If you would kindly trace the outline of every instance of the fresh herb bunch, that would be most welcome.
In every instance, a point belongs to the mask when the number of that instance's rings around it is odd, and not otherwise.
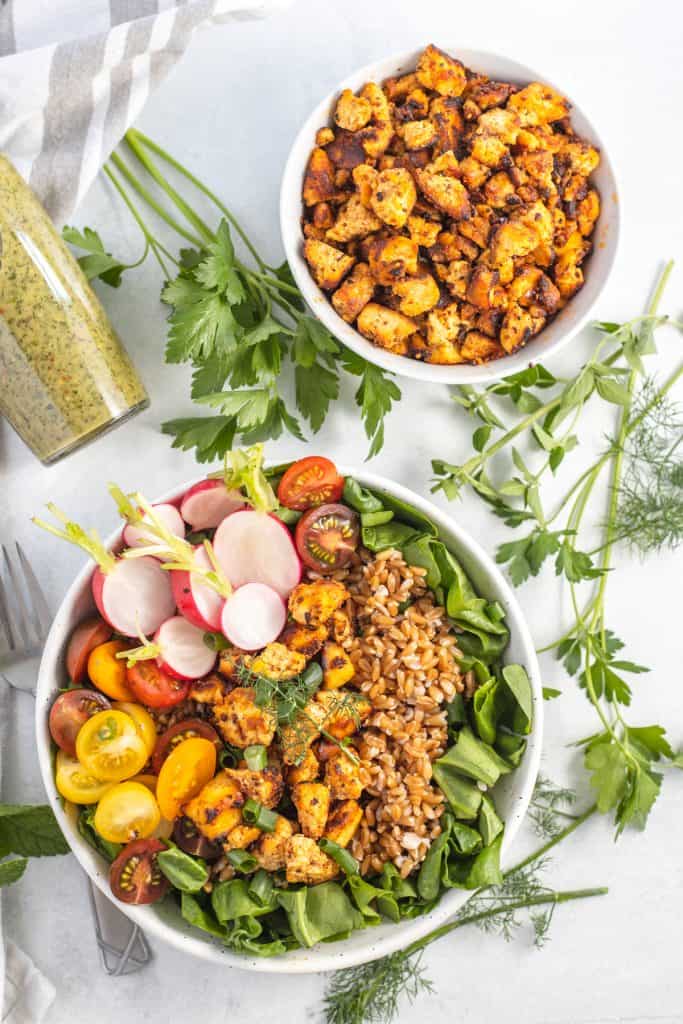
[[[45,805],[22,805],[0,804],[0,888],[7,886],[19,880],[25,872],[30,857],[61,855],[69,852],[69,847],[63,836],[51,809]]]
[[[548,853],[592,816],[597,811],[594,804],[530,855],[505,873],[501,885],[478,889],[452,920],[402,950],[376,961],[333,974],[324,998],[325,1024],[390,1024],[396,1015],[402,1001],[413,1002],[419,995],[433,992],[433,986],[426,974],[422,957],[425,948],[435,941],[469,924],[474,924],[486,932],[495,932],[509,940],[522,923],[517,914],[523,910],[528,912],[536,946],[540,949],[546,940],[555,908],[562,903],[606,894],[608,889],[599,887],[580,890],[554,891],[543,884],[541,874],[549,864]],[[561,791],[546,780],[544,790]]]
[[[555,573],[568,582],[575,619],[566,633],[541,650],[553,650],[569,674],[575,677],[598,714],[601,729],[580,743],[601,812],[613,812],[618,835],[628,824],[643,827],[662,786],[661,764],[683,767],[683,755],[674,752],[661,725],[634,727],[625,722],[623,710],[631,702],[631,687],[625,676],[649,671],[620,654],[625,644],[607,628],[605,598],[614,545],[624,540],[645,554],[679,542],[683,525],[683,468],[678,454],[683,417],[668,395],[683,373],[683,364],[660,386],[644,375],[643,357],[655,352],[654,332],[666,324],[681,330],[682,324],[658,314],[657,310],[672,264],[662,273],[647,313],[623,324],[596,323],[599,340],[593,355],[573,379],[558,379],[542,366],[533,366],[485,389],[460,388],[454,399],[481,422],[471,437],[475,453],[461,466],[434,459],[435,487],[453,499],[469,486],[510,529],[524,528],[523,536],[499,546],[496,557],[516,586],[536,575],[549,558],[554,560]],[[576,429],[585,405],[595,396],[619,408],[616,433],[593,464],[576,478],[552,511],[547,510],[541,491],[543,481],[556,473],[568,453],[578,444]],[[601,542],[591,550],[582,549],[580,536],[595,483],[610,470],[607,516],[600,524]],[[515,445],[516,439],[532,437],[541,455],[537,468],[529,465]],[[509,452],[511,467],[501,484],[492,480],[493,459]],[[491,404],[500,398],[513,406],[517,419],[505,424]],[[593,585],[593,592],[582,607],[578,587],[583,581]]]
[[[150,252],[160,265],[165,281],[161,298],[171,309],[166,350],[167,363],[189,363],[193,369],[191,396],[195,402],[214,411],[213,415],[173,419],[161,428],[173,438],[173,447],[194,451],[200,463],[222,457],[239,439],[246,444],[279,437],[284,430],[303,441],[302,419],[314,433],[320,429],[333,402],[339,398],[342,371],[359,380],[355,397],[370,445],[368,458],[376,455],[384,443],[384,417],[402,394],[396,384],[380,369],[343,347],[318,320],[309,315],[286,262],[273,268],[264,261],[231,212],[212,191],[157,144],[137,130],[128,131],[122,150],[135,161],[136,174],[120,153],[113,153],[104,171],[140,227],[146,244],[141,258],[127,265],[108,254],[96,230],[65,228],[64,238],[87,253],[78,259],[86,275],[118,288],[124,271],[139,266]],[[214,231],[165,177],[164,164],[215,206],[222,218]],[[190,247],[182,248],[176,258],[154,232],[135,203],[140,200]],[[280,388],[285,363],[293,364],[297,417],[290,412]],[[251,258],[252,266],[240,259],[234,250],[233,231]],[[151,189],[160,190],[165,201],[158,201]]]

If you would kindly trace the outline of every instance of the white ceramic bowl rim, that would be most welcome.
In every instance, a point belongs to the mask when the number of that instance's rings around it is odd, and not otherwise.
[[[594,235],[594,249],[586,264],[586,278],[584,286],[544,330],[515,353],[479,366],[461,364],[454,366],[434,365],[394,354],[372,344],[336,313],[327,296],[315,283],[303,258],[301,224],[301,189],[305,169],[317,129],[329,124],[338,95],[345,87],[355,91],[368,81],[379,81],[414,68],[421,50],[403,52],[366,65],[349,75],[315,107],[297,134],[286,163],[280,193],[280,226],[286,256],[297,284],[310,308],[338,340],[366,359],[390,372],[417,380],[455,384],[476,384],[500,379],[555,354],[589,322],[594,307],[614,266],[619,237],[620,209],[616,176],[600,134],[565,89],[543,74],[514,60],[485,51],[469,50],[440,42],[441,47],[471,68],[495,78],[522,84],[540,80],[556,89],[572,103],[572,122],[577,133],[592,142],[601,152],[601,164],[591,177],[601,193],[601,211]]]
[[[91,562],[82,569],[66,593],[47,638],[39,672],[36,696],[36,735],[40,769],[50,804],[75,856],[94,884],[145,932],[199,958],[242,969],[271,973],[293,974],[340,969],[367,962],[401,949],[450,918],[472,893],[450,889],[431,913],[397,924],[386,924],[354,933],[349,939],[271,958],[251,957],[231,952],[183,922],[174,907],[173,920],[162,920],[161,908],[127,905],[114,900],[108,885],[108,865],[80,835],[62,807],[54,782],[50,738],[47,724],[48,710],[64,675],[64,649],[71,630],[93,605],[90,593]],[[369,471],[340,466],[340,473],[357,478],[361,484],[384,491],[408,503],[430,517],[469,573],[487,579],[482,589],[503,606],[517,653],[513,659],[525,665],[531,682],[535,717],[524,759],[515,771],[501,781],[509,785],[514,808],[505,815],[506,826],[502,848],[503,865],[510,864],[509,851],[527,810],[539,768],[543,727],[542,685],[534,645],[516,598],[496,565],[478,544],[444,512],[407,488]],[[168,501],[181,495],[195,480],[172,489],[156,501]],[[106,545],[113,547],[120,539],[120,528],[107,537]]]

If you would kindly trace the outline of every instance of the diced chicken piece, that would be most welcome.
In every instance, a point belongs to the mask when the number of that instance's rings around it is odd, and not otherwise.
[[[521,270],[508,288],[510,301],[525,307],[536,304],[544,308],[549,315],[557,311],[560,295],[558,290],[551,280],[542,271],[539,267],[526,267]]]
[[[492,308],[479,314],[476,319],[476,330],[484,334],[493,339],[497,339],[504,314],[504,310],[495,308]]]
[[[394,112],[395,118],[400,123],[422,119],[428,117],[430,100],[428,94],[422,87],[417,86],[405,95],[403,104],[396,107]],[[387,91],[385,87],[385,95]]]
[[[326,148],[328,156],[335,168],[351,171],[356,167],[364,163],[366,156],[360,133],[356,134],[340,129],[336,131],[334,139]]]
[[[547,195],[554,190],[553,174],[554,170],[554,158],[552,153],[544,150],[537,150],[519,154],[516,158],[516,165],[530,180],[538,185]]]
[[[355,238],[362,238],[380,228],[382,223],[375,214],[363,204],[360,195],[354,193],[339,210],[334,225],[326,233],[326,240],[333,242],[345,243]]]
[[[325,782],[329,789],[333,800],[358,799],[363,791],[363,784],[361,778],[360,766],[349,759],[341,752],[336,756],[329,759],[325,766]]]
[[[429,311],[439,302],[440,292],[437,284],[433,277],[425,270],[420,270],[416,276],[408,277],[395,283],[392,290],[401,300],[399,304],[399,311],[409,317],[417,317]]]
[[[322,127],[317,131],[315,139],[316,146],[320,147],[324,147],[334,140],[334,133],[332,129],[328,127]]]
[[[332,295],[332,304],[337,312],[346,322],[350,323],[354,321],[374,295],[376,284],[369,267],[368,263],[358,263],[336,291]]]
[[[317,204],[313,209],[313,215],[312,222],[315,227],[321,230],[326,230],[332,227],[335,219],[333,210],[331,206],[328,202],[322,202]]]
[[[567,100],[549,86],[538,82],[533,82],[510,97],[507,104],[507,108],[517,113],[523,126],[535,126],[561,120],[569,113],[569,104]]]
[[[304,242],[304,255],[316,283],[324,290],[332,290],[336,288],[355,263],[354,258],[320,240],[309,238]]]
[[[231,830],[223,842],[223,848],[226,852],[235,849],[245,850],[252,843],[259,839],[263,833],[258,827],[241,824]]]
[[[494,266],[499,266],[508,260],[525,256],[532,252],[538,245],[541,239],[537,231],[517,221],[509,221],[496,228],[492,236],[490,251],[490,257]]]
[[[359,96],[369,102],[372,113],[371,122],[358,133],[362,141],[362,147],[369,158],[378,158],[385,152],[391,142],[394,132],[391,117],[389,102],[381,88],[375,83],[366,83]]]
[[[494,286],[498,284],[499,278],[497,271],[478,264],[473,270],[466,293],[467,300],[480,309],[486,310],[492,307],[491,294]]]
[[[490,177],[484,186],[484,195],[488,204],[497,209],[509,208],[513,205],[515,198],[515,188],[510,178],[506,172],[500,171]]]
[[[464,130],[464,121],[460,106],[460,101],[452,97],[438,97],[432,100],[429,110],[429,116],[435,127],[438,147],[442,153],[455,150]]]
[[[327,628],[322,624],[315,627],[302,626],[295,623],[289,623],[279,638],[279,643],[283,644],[291,651],[302,655],[307,662],[319,652],[327,638]]]
[[[422,119],[420,120],[409,121],[399,127],[398,134],[403,140],[406,149],[413,151],[427,148],[433,145],[437,139],[438,135],[436,126],[430,119]]]
[[[485,111],[492,107],[502,106],[515,91],[515,86],[509,83],[494,81],[483,76],[478,80],[468,82],[464,95],[478,106],[480,110]]]
[[[326,623],[338,609],[342,607],[348,599],[349,595],[345,587],[337,581],[323,579],[297,585],[290,595],[288,605],[291,616],[296,623],[314,628]]]
[[[600,161],[600,152],[587,142],[579,139],[573,139],[563,145],[559,152],[558,163],[561,169],[587,178],[597,167]]]
[[[465,360],[479,364],[504,355],[504,351],[499,343],[494,339],[479,331],[474,330],[467,333],[461,347],[461,355]]]
[[[355,691],[335,690],[319,690],[314,700],[323,707],[325,714],[322,724],[325,730],[337,739],[342,739],[352,735],[358,730],[371,711],[371,705],[368,699]]]
[[[357,96],[349,89],[345,89],[341,94],[338,100],[334,117],[336,124],[343,129],[354,132],[366,126],[372,117],[372,108],[368,99],[362,96]]]
[[[519,116],[512,110],[500,108],[495,108],[484,113],[479,117],[476,131],[478,135],[495,136],[507,145],[514,145],[516,141],[521,126]]]
[[[535,202],[526,208],[521,210],[515,214],[515,218],[522,224],[535,230],[541,242],[547,242],[552,241],[554,229],[552,211],[540,200]]]
[[[464,324],[460,316],[460,308],[458,303],[452,303],[447,306],[432,311],[427,317],[427,339],[430,349],[459,340],[459,336],[463,333]]]
[[[490,167],[483,163],[475,159],[470,155],[461,160],[459,164],[459,170],[462,180],[468,189],[478,189],[486,182],[491,173]]]
[[[330,812],[325,833],[325,837],[335,842],[342,847],[347,847],[354,836],[363,818],[363,810],[354,799],[347,799],[335,805]]]
[[[349,613],[345,610],[340,609],[333,614],[329,630],[329,634],[337,644],[344,645],[351,641],[354,635],[354,628]]]
[[[409,171],[403,168],[398,167],[392,169],[381,171],[377,176],[372,190],[370,202],[374,212],[380,220],[392,227],[398,229],[405,225],[417,199],[417,195],[413,178]]]
[[[389,78],[384,81],[383,85],[384,91],[388,98],[392,102],[397,103],[405,99],[411,92],[420,87],[420,84],[416,73],[412,72],[402,76]]]
[[[287,881],[291,884],[301,883],[313,885],[328,881],[336,877],[340,871],[336,862],[320,849],[315,840],[299,834],[291,836],[286,842],[284,852]]]
[[[264,832],[259,839],[255,842],[250,851],[259,863],[260,867],[270,872],[278,871],[285,867],[287,841],[294,835],[295,827],[288,819],[280,815],[275,825],[275,829],[272,833]]]
[[[420,190],[433,204],[455,220],[467,219],[472,215],[472,209],[466,188],[458,178],[454,176],[458,168],[457,160],[450,151],[444,154],[423,169],[416,169],[415,173]]]
[[[436,245],[430,249],[430,256],[435,263],[446,263],[460,259],[462,255],[462,251],[458,241],[458,236],[449,231],[442,231],[437,237]]]
[[[358,318],[357,323],[359,332],[375,344],[395,354],[404,355],[408,352],[407,339],[416,331],[416,326],[413,320],[399,312],[373,302],[365,306]]]
[[[255,691],[248,687],[238,687],[230,692],[223,702],[213,707],[213,715],[218,730],[226,742],[241,749],[247,746],[258,744],[269,746],[274,737],[276,725],[275,717],[270,709],[257,707],[254,700]]]
[[[237,769],[227,769],[226,771],[229,777],[235,780],[245,797],[253,799],[269,808],[275,807],[280,802],[284,789],[284,782],[281,770],[275,767],[269,767],[263,770]]]
[[[431,221],[426,219],[421,216],[414,214],[408,217],[408,228],[411,238],[417,245],[425,248],[429,248],[435,244],[438,236],[442,229],[441,223],[437,221]]]
[[[507,353],[511,353],[523,345],[543,327],[545,320],[543,316],[535,316],[531,310],[526,310],[517,305],[512,305],[506,313],[500,333],[500,343]]]
[[[303,761],[310,746],[318,737],[326,717],[326,709],[316,700],[311,700],[303,710],[296,715],[293,724],[282,727],[280,735],[283,762],[287,765],[297,766]]]
[[[472,141],[470,153],[473,160],[490,168],[497,168],[508,154],[508,148],[501,138],[495,135],[485,134],[475,135]]]
[[[365,164],[360,164],[352,170],[352,177],[360,196],[361,200],[366,207],[371,208],[371,200],[379,172],[375,168]]]
[[[230,686],[222,676],[217,673],[213,673],[203,679],[193,682],[187,698],[200,704],[220,704],[225,700],[230,690]]]
[[[469,219],[459,223],[459,236],[468,239],[480,248],[485,248],[488,242],[491,231],[491,209],[482,204],[475,208],[477,212]]]
[[[343,686],[352,679],[355,674],[355,669],[348,655],[338,643],[327,642],[323,648],[321,661],[323,668],[323,687],[328,690],[337,689]]]
[[[449,291],[455,298],[464,299],[466,295],[471,270],[471,266],[469,262],[465,260],[452,260],[446,267],[442,279]]]
[[[417,272],[418,252],[418,247],[413,240],[400,235],[395,235],[388,238],[375,238],[369,248],[369,265],[374,278],[380,285],[391,286],[397,280]]]
[[[457,97],[463,93],[466,85],[466,74],[464,65],[430,43],[425,49],[418,60],[416,72],[417,77],[421,85],[442,95]]]
[[[564,246],[557,251],[557,257],[554,269],[554,280],[562,299],[568,299],[578,291],[583,284],[583,274],[580,268],[581,263],[591,248],[591,244],[583,237],[579,231],[575,230],[569,236]]]
[[[579,203],[577,213],[577,219],[579,230],[583,236],[589,236],[593,230],[600,213],[600,201],[598,193],[595,189],[590,189],[585,196]]]
[[[236,781],[230,777],[226,771],[222,771],[206,784],[197,796],[188,802],[183,809],[183,813],[193,821],[197,828],[203,835],[212,840],[223,840],[241,821],[241,809],[245,801],[242,791]]]
[[[334,181],[334,167],[326,151],[320,148],[316,148],[311,153],[304,178],[303,189],[303,199],[306,206],[314,206],[318,203],[328,201],[336,195],[337,191]]]
[[[317,840],[322,837],[326,824],[331,800],[330,791],[325,784],[318,782],[301,782],[293,786],[291,795],[302,831],[305,835]]]
[[[308,747],[300,764],[289,767],[286,773],[287,782],[289,786],[293,786],[299,783],[316,781],[319,771],[319,763],[313,750]]]
[[[248,662],[248,666],[253,673],[275,680],[284,680],[294,678],[302,672],[306,665],[306,658],[303,653],[297,652],[286,646],[281,641],[268,644],[257,656]]]

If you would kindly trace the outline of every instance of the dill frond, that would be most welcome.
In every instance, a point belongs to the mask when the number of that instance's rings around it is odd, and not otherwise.
[[[575,804],[576,795],[573,790],[559,786],[543,775],[539,775],[533,793],[528,812],[535,834],[541,838],[553,838],[560,833],[567,820],[576,817],[564,809]]]
[[[326,1024],[389,1024],[396,1016],[402,999],[411,1003],[420,995],[434,992],[433,984],[426,975],[421,950],[410,955],[400,951],[382,959],[333,974],[325,996],[323,1006]]]

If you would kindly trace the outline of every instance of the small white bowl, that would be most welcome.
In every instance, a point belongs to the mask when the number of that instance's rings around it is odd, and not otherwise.
[[[480,365],[434,365],[391,353],[371,343],[336,313],[327,296],[316,284],[303,257],[303,239],[301,227],[302,207],[301,191],[305,171],[318,128],[329,125],[339,93],[346,88],[356,91],[369,81],[380,82],[389,77],[414,70],[421,50],[402,53],[365,66],[348,77],[313,110],[296,137],[286,164],[280,192],[280,225],[286,256],[297,284],[310,308],[340,342],[369,361],[393,373],[419,380],[457,385],[484,383],[500,379],[554,354],[585,326],[614,265],[619,235],[620,211],[615,174],[598,132],[562,86],[555,83],[542,73],[508,58],[483,51],[464,50],[444,44],[444,49],[474,71],[483,72],[492,78],[524,85],[534,81],[546,82],[572,102],[571,116],[574,129],[601,151],[601,163],[592,178],[601,195],[601,212],[593,236],[594,248],[585,265],[585,285],[542,332],[514,354]]]
[[[60,687],[66,685],[65,652],[68,639],[75,626],[95,609],[90,586],[92,563],[83,568],[64,596],[47,639],[39,671],[36,698],[36,735],[40,769],[47,795],[62,830],[81,866],[101,891],[148,934],[201,959],[246,970],[287,974],[311,973],[349,967],[379,958],[406,946],[450,918],[471,894],[463,890],[449,890],[430,914],[396,924],[390,923],[355,932],[346,940],[293,951],[272,959],[240,955],[226,949],[217,941],[186,923],[171,900],[156,906],[131,906],[114,900],[108,883],[109,865],[85,840],[63,809],[54,783],[48,713]],[[526,666],[533,692],[534,719],[526,753],[519,767],[496,786],[496,804],[506,824],[502,850],[503,864],[510,865],[510,848],[525,815],[539,769],[543,726],[543,702],[541,678],[533,642],[519,605],[503,575],[488,555],[444,512],[406,488],[370,472],[340,466],[340,473],[353,476],[366,486],[380,489],[414,506],[433,519],[443,540],[460,560],[478,591],[492,601],[498,601],[504,609],[511,636],[505,660]],[[177,499],[195,481],[178,486],[157,501]],[[110,548],[120,544],[120,529],[111,534],[106,543]]]

